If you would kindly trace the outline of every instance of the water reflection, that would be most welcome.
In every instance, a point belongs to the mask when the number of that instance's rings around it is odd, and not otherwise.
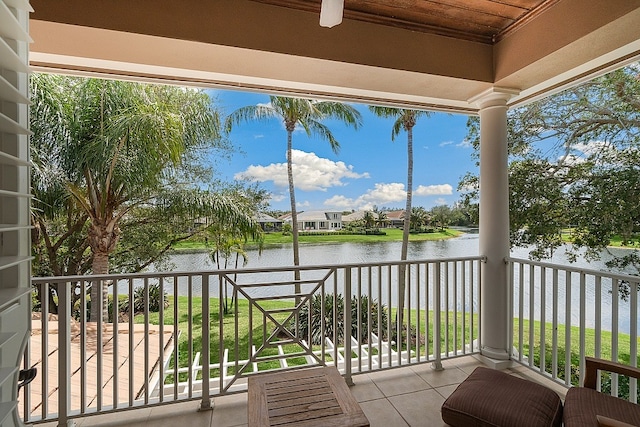
[[[372,242],[366,243],[315,244],[302,244],[300,248],[301,265],[324,265],[354,263],[371,263],[400,260],[401,242]],[[409,260],[447,258],[457,258],[479,255],[478,234],[470,233],[457,238],[439,241],[430,241],[410,242],[408,256]],[[260,253],[254,249],[248,250],[248,263],[246,267],[252,269],[279,267],[287,267],[293,264],[291,245],[269,246]],[[212,270],[216,269],[207,253],[173,254],[171,261],[176,272]],[[558,250],[549,262],[597,270],[606,270],[605,263],[612,255],[603,254],[603,260],[589,262],[580,257],[575,263],[570,263],[562,250]],[[603,288],[602,293],[602,327],[608,330],[611,326],[612,296],[610,292]],[[628,332],[630,323],[628,302],[619,301],[621,314],[627,312],[620,321],[620,329]],[[276,280],[286,281],[291,280],[291,271],[268,278],[259,275],[252,275],[253,279],[261,281]],[[595,299],[595,287],[589,280],[585,287],[586,298],[589,303]],[[529,248],[516,248],[511,253],[512,257],[527,259]],[[201,287],[200,278],[194,278],[193,285],[194,296],[200,294]],[[525,314],[529,311],[529,298],[528,291],[524,291],[523,306]],[[593,327],[596,317],[593,312],[589,312],[587,318],[587,327]],[[574,292],[571,299],[574,309],[579,307],[579,292]],[[548,313],[552,311],[552,297],[547,293],[545,304]],[[217,286],[211,286],[211,296],[218,296]],[[557,291],[564,300],[564,282]],[[519,295],[516,289],[515,302],[518,311]],[[273,289],[262,288],[258,292],[272,292]],[[540,295],[540,289],[536,286],[533,293]],[[613,249],[612,253],[621,253],[621,249]],[[557,313],[560,319],[564,318],[564,313]],[[539,313],[539,302],[535,313]],[[578,322],[575,318],[572,323]],[[166,290],[172,294],[171,289]]]

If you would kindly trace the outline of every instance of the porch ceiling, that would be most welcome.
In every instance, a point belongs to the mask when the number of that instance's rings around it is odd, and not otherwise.
[[[345,0],[345,20],[333,29],[319,27],[319,0],[110,0],[30,0],[35,12],[31,14],[30,31],[33,41],[30,59],[33,69],[208,86],[267,91],[292,95],[303,95],[473,113],[478,109],[470,100],[491,88],[507,88],[520,93],[511,99],[510,106],[527,102],[640,58],[640,0],[465,0]]]

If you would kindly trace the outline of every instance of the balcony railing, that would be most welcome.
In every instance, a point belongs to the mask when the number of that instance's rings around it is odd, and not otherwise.
[[[286,369],[319,364],[336,365],[348,381],[359,373],[430,361],[437,369],[443,359],[479,353],[480,325],[479,308],[481,257],[467,258],[285,268],[42,278],[34,278],[34,307],[33,332],[24,367],[38,367],[38,378],[21,390],[22,412],[26,422],[58,421],[61,426],[72,418],[187,400],[199,400],[205,409],[213,396],[246,391],[246,377],[258,371]],[[512,326],[512,359],[565,386],[581,384],[584,356],[600,357],[638,366],[638,289],[640,278],[519,259],[510,259]],[[108,318],[89,321],[90,302],[87,296],[90,286],[105,286],[108,294]],[[638,383],[614,376],[601,378],[601,387],[637,403]],[[403,274],[407,282],[404,298],[396,283]],[[400,300],[404,306],[402,327],[396,323]]]
[[[74,418],[147,406],[189,400],[201,400],[201,408],[208,408],[212,396],[245,391],[247,376],[259,371],[323,364],[336,365],[348,381],[358,373],[428,362],[439,368],[443,359],[477,353],[480,333],[479,308],[481,257],[285,268],[41,278],[34,278],[34,308],[33,333],[25,358],[25,367],[38,367],[38,378],[21,390],[22,414],[27,423],[55,420],[61,425]],[[108,295],[108,317],[90,321],[89,289],[92,285],[103,287]],[[403,295],[397,285],[399,277],[404,277],[407,284]],[[403,301],[402,323],[398,325],[399,301]],[[101,313],[103,301],[94,301]]]
[[[512,286],[511,299],[514,319],[512,334],[513,359],[566,386],[582,384],[584,379],[584,359],[586,355],[638,366],[638,326],[640,319],[638,303],[638,289],[640,277],[616,274],[519,259],[510,259],[510,271]],[[638,389],[636,380],[611,375],[599,378],[599,387],[612,395],[626,398],[636,404],[638,400]]]

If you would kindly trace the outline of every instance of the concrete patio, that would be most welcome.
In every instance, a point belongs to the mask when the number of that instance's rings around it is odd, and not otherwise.
[[[444,370],[435,372],[430,364],[416,365],[368,374],[357,375],[353,377],[355,385],[350,390],[360,404],[372,427],[433,426],[445,426],[440,415],[440,408],[443,402],[468,375],[478,366],[483,365],[479,356],[467,356],[443,362]],[[200,401],[195,401],[97,416],[76,420],[76,426],[120,426],[143,427],[149,426],[238,427],[247,425],[247,393],[214,398],[214,411],[197,412]],[[544,378],[526,367],[515,364],[507,370],[510,374],[535,381],[550,387],[564,399],[565,388]],[[41,424],[47,427],[55,425],[55,423]]]

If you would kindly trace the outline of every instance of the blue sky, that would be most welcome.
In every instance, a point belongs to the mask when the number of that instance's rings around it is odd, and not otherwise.
[[[363,126],[357,131],[339,122],[325,121],[342,147],[338,153],[333,153],[327,141],[308,137],[304,131],[294,131],[293,138],[294,179],[298,210],[349,210],[370,209],[374,207],[403,208],[406,195],[406,133],[402,132],[392,143],[391,132],[393,121],[379,118],[370,113],[365,105],[353,104],[363,115]],[[473,150],[465,140],[467,115],[433,113],[432,117],[421,117],[414,129],[414,154],[413,205],[428,209],[441,204],[451,205],[460,199],[456,188],[460,179],[468,171],[478,173],[471,155]],[[244,123],[235,127],[229,137],[236,151],[230,159],[221,159],[214,164],[218,175],[223,180],[243,179],[258,183],[272,194],[271,209],[290,210],[286,173],[286,132],[282,123],[275,119],[268,122]],[[210,93],[227,114],[242,106],[269,102],[269,95],[237,91],[215,90]]]

